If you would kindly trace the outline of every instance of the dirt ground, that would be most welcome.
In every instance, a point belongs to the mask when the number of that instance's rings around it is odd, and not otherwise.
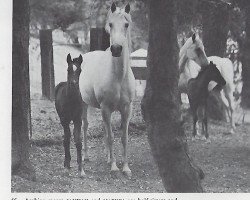
[[[84,192],[108,192],[112,193],[119,192],[138,192],[142,193],[147,192],[165,192],[155,164],[151,155],[144,123],[141,117],[139,100],[134,102],[133,115],[129,129],[129,164],[133,174],[132,178],[128,179],[121,174],[115,180],[110,174],[109,169],[104,152],[103,131],[101,116],[99,111],[94,109],[90,109],[89,120],[89,132],[90,162],[85,163],[85,167],[86,177],[82,179],[77,176],[77,172],[76,151],[72,136],[71,147],[71,171],[69,175],[63,167],[64,155],[64,151],[62,143],[63,139],[63,131],[56,113],[53,102],[36,98],[32,99],[32,117],[33,131],[31,152],[31,160],[36,170],[36,174],[37,180],[34,182],[23,179],[17,176],[12,176],[12,192],[60,192],[75,192],[79,193]],[[195,162],[202,168],[205,174],[205,178],[202,183],[203,187],[206,192],[250,192],[250,124],[246,123],[237,127],[237,132],[233,135],[227,134],[229,129],[229,124],[224,122],[209,121],[209,129],[211,144],[201,140],[191,140],[191,118],[189,117],[185,125],[185,129],[188,140],[190,153]],[[115,133],[115,141],[116,155],[119,167],[121,168],[121,154],[122,146],[120,140],[120,117],[118,113],[114,113],[112,123],[113,130]]]

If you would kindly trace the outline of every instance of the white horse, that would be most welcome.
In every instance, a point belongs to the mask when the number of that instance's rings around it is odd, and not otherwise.
[[[131,45],[130,30],[131,23],[130,8],[128,3],[124,9],[119,8],[113,3],[108,13],[105,29],[110,35],[110,47],[105,51],[95,51],[87,53],[83,56],[84,63],[83,64],[82,71],[79,82],[80,90],[84,104],[83,102],[84,111],[83,115],[84,129],[84,147],[85,159],[88,159],[87,136],[88,121],[87,120],[87,109],[88,105],[99,109],[100,107],[105,128],[105,134],[106,148],[108,159],[108,163],[111,162],[111,172],[117,171],[119,170],[116,164],[116,159],[114,153],[114,135],[111,129],[111,115],[113,111],[117,110],[121,112],[122,136],[121,140],[124,148],[123,157],[123,173],[128,176],[132,175],[130,168],[129,170],[127,155],[128,131],[128,127],[131,116],[132,107],[132,103],[135,93],[135,79],[130,66],[130,49]]]
[[[200,38],[194,34],[185,43],[180,50],[179,55],[179,67],[180,71],[179,88],[182,93],[186,93],[187,89],[187,83],[190,78],[195,78],[202,67],[206,67],[211,60],[216,65],[223,77],[226,81],[226,84],[223,89],[220,93],[221,100],[225,106],[231,123],[231,128],[230,133],[234,133],[235,128],[234,117],[233,118],[234,110],[234,104],[233,95],[234,87],[233,78],[234,74],[232,62],[227,58],[222,58],[217,56],[213,56],[207,57],[204,50],[204,46]],[[216,82],[210,82],[208,87],[210,91],[216,86]]]

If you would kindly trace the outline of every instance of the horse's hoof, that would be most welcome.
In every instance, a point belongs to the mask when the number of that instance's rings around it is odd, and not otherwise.
[[[119,177],[119,171],[115,170],[117,171],[111,170],[110,174],[111,176],[111,178],[116,179],[120,178]]]
[[[63,171],[63,174],[67,176],[70,176],[71,170],[70,169],[65,167]]]
[[[132,177],[132,173],[129,169],[129,171],[122,171],[125,176],[130,179]]]
[[[203,141],[206,141],[208,139],[203,135],[199,138]]]
[[[111,162],[111,160],[109,156],[107,159],[107,164],[110,164]]]
[[[129,168],[128,163],[125,163],[123,167],[122,171],[125,176],[129,178],[132,177],[132,174],[130,169]]]
[[[207,138],[205,142],[208,144],[212,143],[211,142],[211,139]]]
[[[111,171],[119,171],[119,169],[116,164],[116,162],[113,162],[111,166]]]
[[[236,122],[235,125],[235,127],[238,126],[242,125],[241,124]],[[235,128],[234,127],[234,129],[235,129]]]
[[[79,178],[84,178],[86,175],[84,171],[84,170],[80,171],[79,172]]]
[[[68,164],[64,163],[64,168],[70,170],[71,169],[70,164]]]
[[[231,129],[229,133],[231,134],[235,134],[235,130],[233,129]]]

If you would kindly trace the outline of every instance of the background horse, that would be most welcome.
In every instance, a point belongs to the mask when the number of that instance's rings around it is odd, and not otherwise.
[[[218,85],[220,88],[226,84],[225,80],[222,76],[220,72],[214,64],[210,61],[210,64],[202,69],[199,73],[197,77],[189,79],[188,84],[188,92],[187,92],[192,113],[193,117],[193,136],[194,138],[197,134],[196,124],[198,119],[201,121],[202,125],[202,134],[205,135],[206,139],[208,139],[207,122],[207,100],[209,93],[208,89],[208,85],[210,81],[215,81]]]
[[[131,170],[129,169],[127,157],[128,127],[131,116],[132,102],[134,98],[135,90],[135,79],[132,71],[130,67],[130,49],[131,45],[130,30],[131,23],[130,8],[130,4],[126,5],[125,9],[121,9],[113,3],[109,12],[108,13],[105,29],[110,35],[110,42],[111,46],[105,51],[96,51],[90,52],[84,55],[83,72],[80,77],[80,90],[84,103],[83,113],[84,131],[84,146],[85,156],[88,156],[87,147],[87,130],[88,126],[87,113],[87,109],[88,105],[101,109],[102,116],[105,128],[105,138],[108,158],[108,162],[111,162],[111,172],[117,171],[119,170],[116,164],[116,161],[114,153],[114,135],[111,129],[111,115],[113,111],[117,110],[121,112],[122,136],[122,142],[124,150],[123,153],[123,168],[122,170],[126,175],[131,176]]]
[[[193,36],[188,39],[185,43],[180,50],[179,57],[179,66],[180,72],[179,87],[185,92],[185,81],[183,81],[183,76],[187,81],[191,78],[196,78],[195,74],[197,74],[201,68],[206,67],[211,60],[216,66],[225,80],[226,84],[223,89],[220,93],[220,99],[225,107],[231,123],[231,128],[230,133],[234,133],[235,128],[234,117],[233,118],[234,110],[234,106],[233,93],[234,89],[233,76],[234,75],[232,62],[227,58],[223,58],[216,56],[207,57],[204,50],[204,46],[200,38],[193,34]],[[215,87],[216,83],[210,82],[208,87],[210,91]]]
[[[74,140],[77,150],[77,160],[79,173],[80,177],[85,175],[82,165],[82,136],[81,132],[82,120],[81,118],[82,114],[82,100],[79,89],[79,78],[81,71],[82,56],[80,55],[79,57],[72,60],[69,53],[67,57],[68,69],[67,78],[67,82],[62,82],[57,85],[55,89],[55,107],[60,119],[60,121],[64,129],[64,142],[65,156],[64,167],[70,170],[70,162],[71,158],[70,151],[70,140],[71,134],[69,125],[72,120],[74,124],[74,130],[73,132],[74,136]]]

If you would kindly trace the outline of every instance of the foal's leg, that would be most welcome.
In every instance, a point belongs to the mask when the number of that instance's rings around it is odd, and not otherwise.
[[[193,110],[193,137],[194,139],[197,134],[197,126],[196,126],[198,119],[197,110],[196,108],[194,112]]]
[[[127,153],[128,135],[128,127],[130,119],[131,119],[132,103],[126,105],[125,104],[121,110],[122,129],[122,136],[121,140],[123,145],[124,150],[123,153],[123,170],[122,170],[124,174],[130,177],[132,174],[130,169],[129,169],[127,157]]]
[[[72,122],[74,122],[74,130],[73,132],[74,136],[74,140],[77,151],[77,159],[79,175],[81,177],[85,176],[85,174],[82,164],[82,138],[81,129],[82,123],[81,116],[80,116]]]
[[[206,133],[205,120],[206,122],[205,117],[205,106],[203,105],[201,106],[199,106],[198,109],[198,115],[199,121],[201,121],[202,126],[201,135],[202,139],[206,139],[205,136],[206,138]]]
[[[88,109],[88,105],[84,102],[83,101],[83,106],[82,119],[83,123],[84,135],[84,161],[89,161],[88,151],[87,140],[87,136],[88,124],[87,113]]]
[[[205,130],[205,136],[207,140],[209,136],[208,132],[208,128],[207,125],[208,127],[207,122],[207,105],[205,105],[204,110],[204,118],[203,122],[205,127],[204,126]]]
[[[70,139],[71,135],[68,121],[67,123],[61,123],[63,124],[64,132],[64,141],[63,141],[65,153],[64,167],[68,169],[70,169],[70,163],[71,159],[70,150]]]
[[[105,129],[107,136],[107,141],[109,149],[108,150],[110,154],[111,167],[111,171],[117,171],[119,170],[116,164],[116,159],[114,153],[114,147],[113,142],[114,144],[114,133],[112,132],[111,125],[111,112],[108,106],[102,104],[101,107],[102,116],[104,123]]]

